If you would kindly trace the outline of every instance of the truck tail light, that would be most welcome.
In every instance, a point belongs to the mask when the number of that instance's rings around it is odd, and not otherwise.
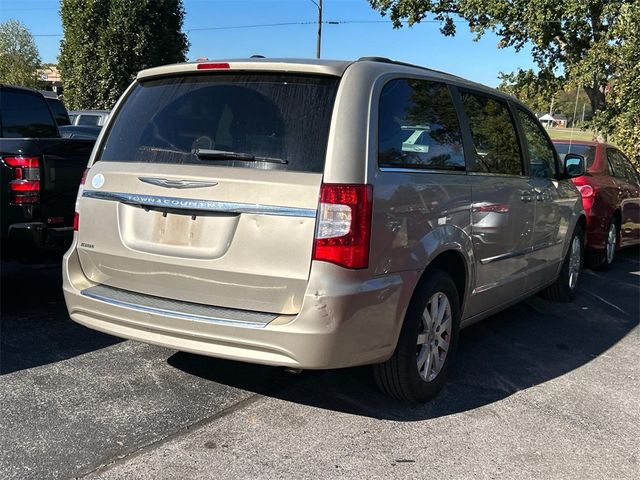
[[[75,209],[73,227],[74,231],[78,231],[79,225],[79,202],[81,197],[82,197],[84,185],[86,180],[89,169],[88,168],[84,170],[81,179],[77,196],[75,205]]]
[[[11,204],[35,204],[40,202],[40,157],[11,156],[7,156],[2,158],[5,164],[13,169],[13,179],[9,182],[10,200]]]
[[[352,184],[322,184],[320,192],[320,203],[314,245],[313,260],[330,262],[347,268],[360,269],[368,267],[372,215],[373,189],[372,185]]]

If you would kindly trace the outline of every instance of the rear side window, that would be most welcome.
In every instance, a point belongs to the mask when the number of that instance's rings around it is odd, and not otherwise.
[[[465,165],[460,126],[448,87],[444,84],[430,81],[397,79],[388,82],[382,90],[379,109],[378,156],[379,165],[383,167],[417,168],[455,170],[465,170]]]
[[[0,93],[0,120],[3,138],[45,138],[58,137],[58,131],[44,97],[27,92],[2,89]]]
[[[64,106],[62,102],[58,99],[52,98],[47,98],[46,100],[50,108],[54,115],[56,122],[59,126],[70,125],[70,120],[68,116],[67,111]]]
[[[192,164],[315,172],[323,172],[332,111],[339,79],[331,77],[278,74],[217,74],[176,77],[145,81],[135,87],[118,113],[108,135],[101,157],[102,161]],[[235,158],[210,152],[228,152],[237,154]]]
[[[520,120],[526,141],[529,157],[529,162],[532,177],[551,179],[556,176],[556,166],[555,151],[553,146],[544,133],[538,120],[534,118],[529,114],[518,108],[518,116]]]
[[[506,103],[484,95],[467,91],[462,91],[463,104],[468,119],[475,151],[475,171],[498,174],[517,175],[522,175],[523,171],[521,155],[518,139],[512,118]]]
[[[607,149],[607,155],[613,167],[614,175],[619,178],[623,178],[634,184],[638,183],[637,173],[629,161],[620,151],[613,149]]]

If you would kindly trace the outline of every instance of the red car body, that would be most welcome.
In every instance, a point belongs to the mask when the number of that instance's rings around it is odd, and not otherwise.
[[[614,146],[604,143],[577,141],[558,140],[553,142],[561,157],[570,152],[584,155],[586,163],[586,174],[572,180],[581,192],[584,210],[587,215],[586,248],[590,256],[591,266],[607,268],[613,260],[613,253],[621,247],[640,244],[640,176],[629,160]],[[615,238],[610,236],[615,232]],[[611,251],[607,251],[608,245]]]

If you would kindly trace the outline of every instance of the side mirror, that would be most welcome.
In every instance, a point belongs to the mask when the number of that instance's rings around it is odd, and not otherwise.
[[[584,175],[586,171],[585,164],[585,158],[581,155],[574,153],[567,153],[564,158],[564,173],[567,178],[573,178],[578,177]]]

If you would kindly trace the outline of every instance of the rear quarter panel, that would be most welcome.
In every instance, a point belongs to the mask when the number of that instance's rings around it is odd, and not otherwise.
[[[410,78],[445,81],[437,76],[417,75],[414,69],[394,66],[393,71],[385,64],[363,62],[354,64],[346,70],[338,92],[330,136],[324,182],[368,183],[373,185],[374,191],[371,244],[368,275],[374,278],[392,276],[401,272],[414,272],[404,277],[406,282],[398,299],[398,310],[393,326],[397,336],[409,301],[422,272],[437,255],[447,250],[456,250],[464,257],[467,267],[467,292],[471,291],[475,272],[470,230],[471,189],[466,174],[457,172],[400,171],[381,171],[377,164],[377,130],[379,97],[384,85],[393,78]]]

